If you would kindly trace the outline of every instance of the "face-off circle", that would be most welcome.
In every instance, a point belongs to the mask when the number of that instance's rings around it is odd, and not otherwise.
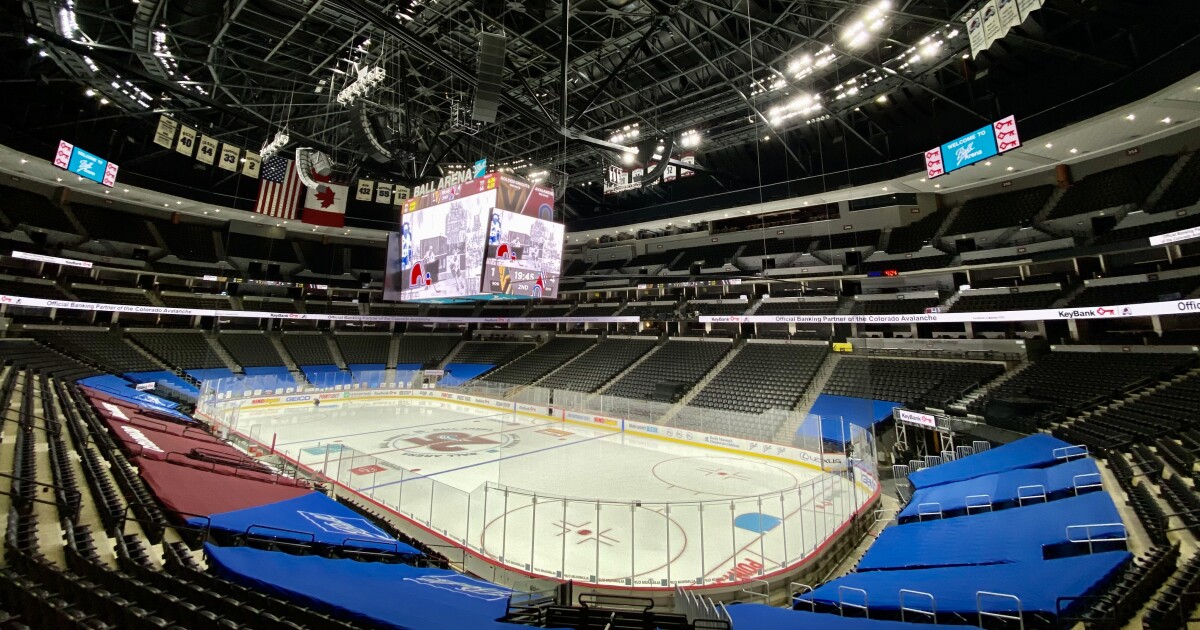
[[[735,457],[683,457],[660,461],[652,469],[653,477],[671,487],[692,491],[698,496],[708,495],[722,497],[746,497],[785,491],[796,487],[799,483],[797,477],[785,468],[770,463],[752,459]]]

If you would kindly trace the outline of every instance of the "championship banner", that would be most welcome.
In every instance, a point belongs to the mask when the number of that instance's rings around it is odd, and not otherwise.
[[[186,126],[181,126],[178,139],[175,148],[178,153],[191,157],[194,153],[196,141],[196,130]]]
[[[238,159],[241,149],[226,142],[222,147],[220,161],[217,167],[232,172],[236,172],[238,165]]]
[[[401,202],[411,198],[411,189],[407,187],[399,185],[395,185],[393,189],[393,196],[394,202]]]
[[[257,179],[261,168],[261,160],[259,154],[251,151],[247,150],[242,165],[241,173],[242,175]]]
[[[375,203],[390,204],[392,203],[392,185],[390,184],[380,182],[377,185],[375,192]]]
[[[355,199],[359,201],[370,201],[373,199],[374,185],[375,184],[373,180],[360,179],[357,183]]]
[[[997,0],[997,5],[1001,27],[1002,31],[1006,34],[1009,29],[1021,25],[1022,19],[1018,7],[1017,0]]]
[[[997,7],[995,0],[989,0],[982,5],[979,12],[982,18],[984,41],[984,49],[990,48],[993,42],[1001,38],[1003,34],[1000,24]]]
[[[987,48],[983,29],[982,12],[978,11],[968,19],[966,28],[970,45],[971,57],[974,58],[981,52]]]
[[[165,148],[169,149],[173,148],[175,135],[178,127],[178,122],[164,115],[160,115],[154,138],[154,143]]]
[[[1018,7],[1021,21],[1023,22],[1033,12],[1041,8],[1044,4],[1044,0],[1016,0]]]
[[[219,143],[215,138],[205,135],[200,136],[199,149],[196,155],[196,159],[201,162],[210,166],[214,164]]]

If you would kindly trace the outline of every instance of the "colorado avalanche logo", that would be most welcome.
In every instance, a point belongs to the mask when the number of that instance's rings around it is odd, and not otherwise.
[[[417,262],[413,267],[410,277],[410,286],[416,287],[423,286],[428,286],[432,285],[430,273],[424,271],[422,263]]]

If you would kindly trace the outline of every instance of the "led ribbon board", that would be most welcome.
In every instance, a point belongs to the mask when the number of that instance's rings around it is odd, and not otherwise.
[[[925,152],[925,162],[928,179],[932,179],[1019,147],[1021,144],[1014,116],[1010,116]]]
[[[77,147],[66,141],[60,141],[53,164],[79,176],[109,187],[114,186],[118,169],[117,165]]]

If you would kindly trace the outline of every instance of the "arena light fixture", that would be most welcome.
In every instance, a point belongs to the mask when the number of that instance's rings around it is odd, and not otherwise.
[[[368,66],[355,63],[356,79],[340,91],[335,100],[343,106],[351,105],[357,99],[365,96],[379,86],[386,77],[386,70],[379,66]]]

